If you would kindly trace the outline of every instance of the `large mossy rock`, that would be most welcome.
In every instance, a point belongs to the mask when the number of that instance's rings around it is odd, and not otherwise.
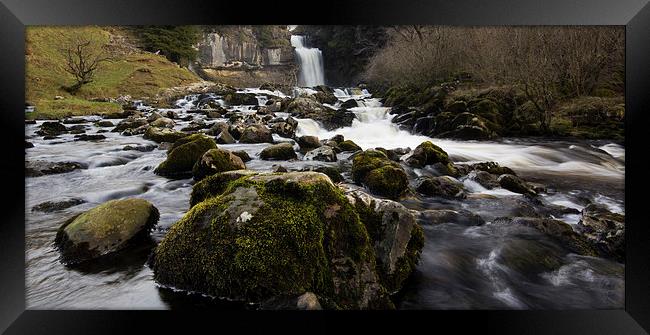
[[[202,157],[204,153],[211,149],[216,149],[216,143],[212,139],[200,134],[194,134],[177,140],[170,149],[168,153],[167,159],[157,166],[154,172],[159,175],[172,177],[190,174],[196,162]]]
[[[181,132],[168,128],[164,128],[152,126],[145,131],[143,138],[146,139],[151,140],[158,143],[167,142],[173,143],[178,140],[184,137],[188,136],[188,134]]]
[[[426,141],[417,146],[413,152],[410,157],[407,158],[406,163],[410,166],[418,168],[421,168],[428,165],[432,165],[438,163],[446,164],[450,163],[448,155],[445,151],[431,142],[430,141]]]
[[[240,143],[273,143],[273,138],[270,129],[263,125],[251,125],[243,129],[239,138]],[[232,135],[236,137],[234,133]]]
[[[55,244],[61,253],[61,261],[67,264],[75,264],[119,251],[147,237],[149,232],[158,221],[159,215],[158,209],[146,200],[135,198],[112,200],[102,204],[69,220],[59,228],[55,240]]]
[[[228,171],[246,169],[246,167],[243,161],[240,157],[225,149],[215,148],[217,149],[211,149],[205,152],[201,158],[197,160],[192,170],[193,175],[195,180],[200,180],[207,176],[215,174],[215,173]]]
[[[264,160],[285,160],[296,159],[297,157],[292,144],[287,142],[283,142],[278,144],[272,145],[265,148],[260,152],[260,158]]]
[[[353,157],[352,174],[353,180],[359,184],[365,185],[372,193],[394,199],[399,198],[402,193],[408,188],[408,179],[406,174],[402,167],[397,163],[392,161],[381,151],[370,149],[357,154]]]
[[[206,294],[251,302],[262,302],[277,296],[295,296],[312,291],[325,308],[358,309],[389,308],[393,307],[377,269],[374,244],[354,206],[326,175],[315,172],[295,172],[276,174],[252,174],[248,172],[232,171],[211,176],[196,184],[192,196],[193,207],[181,220],[174,224],[155,250],[152,262],[155,280],[163,285]]]

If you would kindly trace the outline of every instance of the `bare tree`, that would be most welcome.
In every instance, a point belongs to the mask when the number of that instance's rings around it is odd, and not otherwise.
[[[66,62],[65,71],[73,75],[76,81],[73,85],[65,88],[71,93],[74,93],[80,89],[80,87],[93,81],[95,73],[101,63],[112,60],[97,42],[82,36],[75,36],[69,40],[65,47],[61,50]]]

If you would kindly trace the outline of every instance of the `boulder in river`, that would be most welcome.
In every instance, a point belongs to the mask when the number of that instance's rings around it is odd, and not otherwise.
[[[271,130],[272,132],[277,134],[282,137],[287,138],[293,138],[295,135],[295,127],[290,124],[291,123],[285,122],[276,122],[278,123],[273,123],[271,126]]]
[[[356,144],[356,143],[351,140],[344,140],[339,143],[337,147],[343,152],[354,152],[362,150],[362,148]]]
[[[506,174],[502,174],[497,180],[502,188],[506,189],[512,192],[523,194],[533,195],[537,195],[537,192],[524,181],[520,178],[514,175]]]
[[[251,93],[232,93],[225,95],[224,100],[227,104],[232,106],[235,105],[258,105],[258,101],[255,94]]]
[[[153,126],[148,128],[144,134],[143,138],[146,139],[151,140],[158,143],[167,142],[173,143],[178,140],[184,137],[188,136],[188,134],[171,129],[167,128],[153,127]]]
[[[596,247],[603,256],[613,258],[620,262],[625,262],[625,215],[611,212],[606,207],[596,204],[591,204],[582,209],[582,216],[577,226],[579,232],[585,236],[591,244]]]
[[[211,149],[205,152],[201,158],[196,162],[193,168],[193,175],[195,180],[200,180],[209,175],[221,172],[246,169],[245,165],[241,158],[227,150],[219,148]]]
[[[322,146],[312,150],[306,153],[304,157],[305,160],[312,160],[330,162],[336,162],[337,158],[336,154],[333,148],[329,146]]]
[[[113,122],[106,120],[101,120],[96,123],[96,125],[99,127],[112,127],[114,126]]]
[[[200,134],[194,134],[180,139],[174,142],[167,155],[167,159],[158,165],[154,172],[159,175],[171,177],[186,175],[190,174],[195,164],[203,155],[206,151],[216,148],[216,143],[212,139]]]
[[[45,122],[40,125],[39,130],[35,133],[42,136],[57,136],[67,132],[68,130],[64,124],[57,122]]]
[[[86,169],[87,165],[76,162],[51,162],[45,161],[38,160],[34,161],[25,161],[25,177],[36,177],[45,175],[65,173],[70,172],[74,170],[81,169]]]
[[[151,124],[148,124],[153,127],[168,128],[173,128],[175,124],[173,120],[169,118],[164,117],[160,117],[149,123]]]
[[[237,151],[232,151],[233,154],[241,158],[244,163],[249,161],[253,159],[248,155],[249,154],[245,151],[243,150],[239,150]]]
[[[243,130],[239,139],[240,143],[273,143],[273,138],[270,130],[266,126],[262,125],[249,125]]]
[[[420,177],[416,182],[416,190],[420,193],[429,196],[437,196],[447,198],[453,198],[462,199],[466,197],[463,186],[463,184],[448,176],[432,177],[424,176],[426,177]]]
[[[300,148],[301,153],[302,152],[307,152],[314,149],[319,147],[322,145],[319,140],[318,137],[314,136],[306,135],[308,136],[300,136],[296,141]]]
[[[46,212],[47,213],[61,210],[75,206],[80,204],[85,203],[85,200],[77,198],[66,199],[68,200],[56,201],[49,201],[41,203],[33,207],[32,211]]]
[[[422,168],[428,165],[432,165],[436,163],[441,163],[446,164],[450,163],[448,155],[444,150],[429,141],[425,141],[416,147],[411,155],[406,159],[406,163],[410,166],[417,168]]]
[[[159,217],[159,211],[150,203],[144,199],[130,198],[131,199],[112,200],[102,204],[90,210],[70,219],[59,228],[55,240],[55,244],[60,251],[62,263],[75,264],[119,251],[149,236],[149,232],[157,222]]]
[[[389,298],[387,286],[382,279],[375,246],[381,250],[390,251],[383,256],[389,267],[392,262],[396,271],[411,268],[402,266],[405,257],[392,259],[400,253],[390,253],[391,250],[402,250],[407,230],[400,230],[402,220],[391,214],[376,214],[373,218],[376,227],[371,234],[352,203],[324,174],[313,172],[291,172],[280,174],[260,174],[238,171],[231,171],[208,177],[195,185],[192,196],[194,204],[188,213],[172,227],[154,251],[152,262],[155,280],[161,285],[249,302],[263,302],[276,297],[297,296],[312,291],[325,309],[382,309],[395,307]],[[374,237],[389,236],[385,241],[373,241]],[[197,197],[198,189],[203,189],[203,198]]]
[[[119,122],[116,127],[111,131],[114,132],[122,132],[128,129],[135,129],[143,126],[147,126],[148,124],[147,119],[143,117],[141,117],[131,116]]]
[[[284,143],[275,144],[267,147],[263,149],[260,153],[260,158],[264,160],[283,160],[296,159],[297,157],[292,144],[287,142],[282,142]]]
[[[371,149],[356,154],[353,159],[352,172],[353,180],[357,183],[367,186],[372,193],[394,199],[398,198],[408,187],[408,179],[406,174],[402,167],[397,163],[390,160],[383,152]]]
[[[221,144],[233,144],[237,142],[227,129],[223,129],[225,130],[220,131],[218,135],[215,138],[216,143]]]

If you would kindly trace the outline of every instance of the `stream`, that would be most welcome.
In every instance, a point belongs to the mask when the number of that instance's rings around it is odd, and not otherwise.
[[[35,134],[43,120],[26,126],[26,137],[35,146],[26,150],[26,160],[71,161],[87,164],[88,168],[67,173],[26,178],[26,284],[28,309],[170,309],[186,307],[250,308],[239,304],[161,288],[153,281],[153,272],[145,264],[152,246],[144,246],[117,261],[103,261],[80,267],[68,268],[60,263],[53,242],[57,230],[65,220],[108,200],[130,197],[140,197],[153,203],[160,210],[160,220],[152,235],[154,241],[160,241],[169,227],[181,218],[188,209],[193,179],[172,180],[153,174],[154,168],[166,158],[166,150],[156,149],[149,152],[122,149],[126,146],[158,145],[140,136],[124,136],[118,133],[105,132],[106,139],[99,141],[74,141],[74,135],[66,134],[50,141]],[[420,222],[425,232],[425,243],[417,270],[396,299],[398,309],[607,309],[624,307],[624,264],[600,258],[582,256],[571,253],[545,235],[527,227],[490,224],[497,217],[516,215],[526,201],[522,195],[499,188],[488,190],[471,180],[460,177],[469,196],[462,201],[420,196],[403,200],[402,204],[414,210],[449,209],[471,212],[480,216],[487,224],[477,226],[456,222],[431,224],[421,217]],[[607,141],[530,139],[509,138],[496,141],[459,141],[414,135],[391,124],[390,108],[384,106],[368,92],[336,89],[337,105],[349,99],[356,99],[358,106],[350,109],[356,116],[352,126],[328,131],[312,119],[300,119],[296,136],[314,135],[324,139],[340,134],[364,148],[413,148],[429,139],[447,152],[454,163],[493,161],[510,168],[526,180],[544,184],[549,190],[539,198],[543,205],[581,210],[591,202],[605,205],[611,212],[624,213],[625,150],[621,145]],[[270,143],[218,145],[221,149],[246,151],[253,160],[246,163],[247,169],[270,172],[277,163],[291,171],[317,166],[337,166],[342,168],[344,181],[351,184],[349,153],[338,154],[338,162],[305,161],[300,153],[295,161],[270,162],[259,159],[258,153]],[[32,211],[32,207],[47,201],[60,201],[70,198],[83,199],[84,203],[52,213]],[[187,112],[193,107],[197,96],[190,96],[178,101],[174,111],[181,117],[206,118],[200,114]],[[255,93],[261,106],[270,95],[284,97],[283,93],[244,88],[241,93]],[[404,165],[411,182],[418,176],[438,174],[433,168],[414,169]],[[574,226],[580,219],[580,214],[552,214],[548,215]],[[98,117],[86,117],[86,134],[96,133]],[[253,106],[224,106],[230,110],[255,113]],[[550,269],[536,261],[541,257],[560,266]],[[175,129],[185,128],[190,121],[175,120]],[[273,134],[275,141],[291,141]],[[295,91],[309,94],[308,88]],[[222,118],[207,121],[228,121]]]

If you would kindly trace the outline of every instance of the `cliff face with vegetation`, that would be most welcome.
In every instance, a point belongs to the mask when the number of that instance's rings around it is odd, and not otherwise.
[[[258,86],[262,83],[269,82],[290,85],[295,84],[295,77],[297,70],[294,60],[293,49],[290,44],[290,34],[285,26],[203,26],[200,40],[197,46],[198,54],[194,68],[203,78],[217,81],[236,86]]]

